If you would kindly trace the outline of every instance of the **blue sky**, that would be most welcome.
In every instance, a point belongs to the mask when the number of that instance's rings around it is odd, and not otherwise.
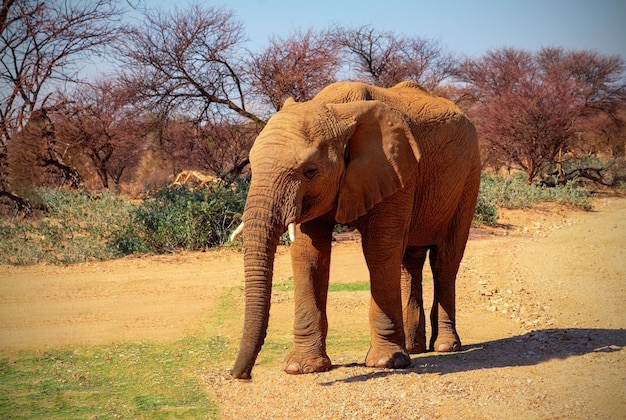
[[[321,29],[332,24],[339,24],[347,26],[373,25],[376,29],[393,31],[399,34],[436,39],[448,50],[471,56],[478,56],[490,49],[504,47],[516,47],[534,51],[546,46],[559,46],[569,49],[591,49],[607,54],[620,54],[626,61],[626,0],[502,0],[497,1],[475,0],[446,0],[442,1],[402,0],[227,0],[209,1],[205,4],[231,9],[244,26],[252,43],[251,47],[265,45],[271,35],[286,37],[295,30],[313,28]],[[193,0],[143,0],[150,7],[175,5],[181,7]]]

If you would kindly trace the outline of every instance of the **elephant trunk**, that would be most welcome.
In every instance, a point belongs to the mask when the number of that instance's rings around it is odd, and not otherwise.
[[[265,339],[268,325],[274,260],[278,243],[287,223],[283,212],[276,209],[276,198],[255,192],[255,188],[252,184],[243,217],[244,226],[244,260],[245,282],[245,318],[239,352],[231,372],[234,378],[249,379],[257,356],[260,351]]]

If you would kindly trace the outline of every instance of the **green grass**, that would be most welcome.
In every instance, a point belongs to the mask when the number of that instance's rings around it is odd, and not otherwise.
[[[62,349],[39,352],[26,352],[0,360],[0,418],[59,419],[86,418],[209,418],[217,416],[218,408],[215,402],[210,401],[199,378],[199,369],[211,365],[225,357],[224,349],[229,346],[219,337],[214,337],[208,340],[190,338],[166,344],[144,343],[133,343],[94,347],[82,347],[74,350]]]
[[[370,287],[369,282],[336,283],[329,283],[329,292],[348,292],[369,291]],[[289,276],[289,279],[285,281],[280,281],[274,282],[272,288],[277,291],[290,292],[294,290],[293,278]]]
[[[370,285],[368,281],[362,282],[334,283],[331,281],[329,285],[329,292],[349,292],[370,291]],[[287,280],[279,281],[274,282],[273,287],[272,285],[273,290],[285,292],[290,292],[294,290],[294,285],[293,278],[289,277]],[[429,282],[433,280],[428,277],[424,277],[423,282]]]
[[[542,202],[555,202],[559,204],[568,205],[585,210],[590,210],[589,194],[587,190],[579,185],[575,182],[570,182],[564,185],[560,185],[556,187],[546,187],[534,184],[528,184],[525,179],[525,174],[521,173],[517,173],[505,178],[498,175],[488,175],[483,173],[481,180],[480,197],[486,202],[494,205],[500,207],[512,209],[523,209]]]
[[[349,292],[368,291],[370,290],[370,286],[369,282],[355,282],[353,283],[333,283],[329,284],[329,292]]]

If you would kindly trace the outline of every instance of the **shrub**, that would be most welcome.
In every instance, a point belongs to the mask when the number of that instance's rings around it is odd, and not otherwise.
[[[116,194],[109,192],[97,195],[90,195],[83,191],[45,188],[36,190],[39,210],[34,217],[6,219],[0,221],[0,262],[15,264],[31,264],[40,262],[61,263],[66,264],[94,260],[106,260],[115,256],[107,243],[115,232],[126,225],[132,205]]]
[[[474,225],[488,224],[492,226],[496,224],[498,219],[497,208],[523,209],[539,203],[548,201],[573,206],[585,210],[590,210],[591,206],[589,198],[589,192],[574,180],[562,185],[551,187],[530,184],[526,183],[526,175],[522,173],[514,174],[507,178],[497,175],[490,175],[483,173],[481,177],[481,182],[479,195],[474,218]]]
[[[220,183],[209,184],[203,189],[197,189],[184,185],[165,186],[154,195],[146,198],[133,212],[130,224],[123,230],[119,232],[112,245],[119,254],[146,252],[166,253],[178,249],[199,250],[227,243],[230,234],[239,222],[245,203],[248,186],[246,182],[241,181],[231,185],[224,185]]]
[[[540,188],[542,195],[542,201],[552,201],[561,204],[569,205],[588,211],[592,209],[591,203],[589,199],[589,192],[584,188],[578,186],[576,181],[569,181],[564,185],[559,186],[552,188],[546,188],[544,187]]]
[[[527,208],[538,203],[548,201],[571,205],[586,210],[590,209],[589,196],[588,191],[579,185],[575,180],[571,181],[564,185],[559,185],[555,187],[549,187],[526,183],[525,173],[520,173],[514,174],[507,178],[497,175],[488,175],[484,173],[481,178],[480,196],[487,202],[499,207],[514,209],[520,209]]]
[[[498,216],[497,208],[492,202],[488,201],[488,199],[484,194],[479,194],[475,211],[473,221],[476,226],[480,226],[484,224],[491,226],[495,226],[497,224]]]

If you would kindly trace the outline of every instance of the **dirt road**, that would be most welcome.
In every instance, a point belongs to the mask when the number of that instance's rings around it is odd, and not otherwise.
[[[458,328],[464,345],[463,352],[450,355],[427,354],[414,356],[411,369],[396,371],[367,369],[361,364],[367,348],[330,355],[336,367],[327,373],[301,376],[287,376],[276,366],[255,368],[253,382],[232,381],[226,374],[227,366],[207,371],[204,379],[209,393],[219,402],[223,418],[525,418],[626,418],[626,199],[611,197],[595,200],[593,213],[550,206],[537,211],[504,211],[499,228],[473,230],[458,281]],[[0,266],[0,351],[6,355],[21,349],[36,349],[127,340],[170,340],[187,333],[209,314],[224,290],[243,283],[242,255],[232,250],[158,257],[135,258],[62,267],[43,265],[24,267]],[[368,292],[358,292],[329,300],[329,329],[355,322],[355,328],[366,328]],[[357,243],[334,244],[331,282],[363,280],[368,275]],[[270,329],[289,328],[294,304],[289,297],[273,301]],[[290,276],[289,256],[284,248],[276,260],[275,277],[283,280]],[[431,300],[432,290],[427,284],[425,301]]]

